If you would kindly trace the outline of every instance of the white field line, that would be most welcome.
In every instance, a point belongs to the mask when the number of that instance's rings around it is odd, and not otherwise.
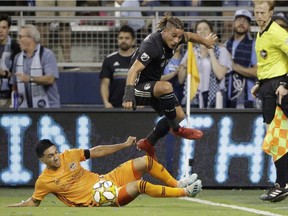
[[[185,200],[199,203],[214,206],[218,206],[228,208],[237,209],[243,211],[249,212],[265,216],[284,216],[282,215],[273,213],[266,211],[259,210],[251,208],[243,207],[234,205],[230,205],[226,204],[213,202],[196,198],[193,198],[183,197],[178,199],[183,199]]]

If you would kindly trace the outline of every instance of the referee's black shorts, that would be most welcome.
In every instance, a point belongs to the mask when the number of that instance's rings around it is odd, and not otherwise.
[[[280,82],[286,81],[285,78],[287,76],[279,76],[281,77],[277,77],[269,79],[261,80],[260,82],[261,84],[260,89],[258,93],[258,97],[262,100],[262,112],[265,124],[270,124],[274,117],[275,112],[278,101],[277,100],[277,96],[275,93],[278,87]],[[287,118],[288,116],[288,95],[287,95],[282,99],[281,108],[282,110],[286,116]]]

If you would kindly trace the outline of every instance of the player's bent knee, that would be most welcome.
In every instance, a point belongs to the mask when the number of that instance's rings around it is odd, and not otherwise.
[[[147,157],[149,156],[144,156],[140,157],[133,159],[133,163],[134,167],[139,173],[141,176],[145,171],[146,173],[147,167],[147,160],[148,162]]]
[[[166,81],[158,81],[156,85],[155,86],[156,94],[162,95],[163,94],[167,94],[173,92],[173,87],[171,83]]]

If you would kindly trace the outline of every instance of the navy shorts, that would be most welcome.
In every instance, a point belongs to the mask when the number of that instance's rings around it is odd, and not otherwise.
[[[157,81],[151,81],[147,82],[139,83],[135,86],[135,94],[136,104],[140,106],[150,106],[156,111],[157,111],[160,116],[164,115],[164,113],[160,105],[160,98],[156,98],[153,93],[154,87]],[[180,104],[176,96],[175,95],[174,100],[175,106],[180,106]]]

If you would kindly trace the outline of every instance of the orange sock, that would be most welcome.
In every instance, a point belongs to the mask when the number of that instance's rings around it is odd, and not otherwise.
[[[122,206],[126,205],[135,199],[135,197],[132,197],[127,193],[126,186],[125,184],[123,187],[122,186],[118,192],[117,205]]]
[[[186,196],[186,193],[184,189],[182,188],[176,188],[165,186],[159,185],[155,185],[149,182],[142,180],[140,181],[138,181],[137,186],[138,190],[141,194],[145,194],[154,197],[175,197]]]
[[[147,170],[150,175],[161,181],[167,185],[171,187],[177,187],[178,183],[178,181],[174,178],[171,175],[165,168],[164,166],[160,164],[155,160],[152,157],[148,156],[146,157],[147,163]]]

